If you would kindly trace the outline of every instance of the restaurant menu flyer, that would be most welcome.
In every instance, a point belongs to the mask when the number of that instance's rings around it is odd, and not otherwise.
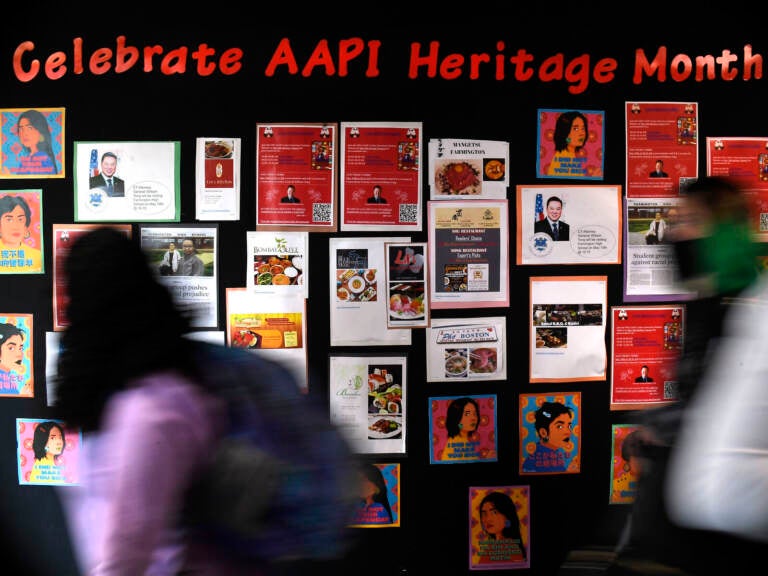
[[[387,320],[389,305],[387,296],[386,255],[385,246],[386,242],[409,243],[410,237],[376,237],[352,238],[330,237],[329,242],[330,346],[389,345],[411,345],[411,328],[390,329]]]
[[[453,199],[457,196],[468,196],[474,198],[506,198],[509,179],[507,168],[509,164],[509,141],[499,141],[456,139],[430,139],[428,143],[428,168],[430,195],[431,200]]]
[[[256,229],[261,230],[281,230],[288,229],[319,232],[337,232],[336,210],[337,138],[337,123],[305,123],[267,124],[259,123],[257,127],[257,144],[256,157],[257,171],[256,194]]]
[[[240,220],[241,152],[241,138],[206,137],[196,139],[196,219],[201,221],[214,220]]]
[[[639,469],[635,463],[640,460],[641,454],[632,452],[634,443],[639,447],[641,443],[637,438],[640,426],[631,424],[612,424],[612,455],[610,473],[610,489],[609,504],[630,504],[634,502],[637,493]]]
[[[427,260],[427,242],[418,243],[385,243],[386,269],[385,297],[388,304],[387,319],[387,327],[391,329],[404,328],[423,328],[429,326],[429,295],[427,287],[427,271],[429,267]]]
[[[519,185],[517,191],[517,265],[579,264],[621,264],[623,203],[621,187],[612,185],[568,185],[564,186],[538,185],[531,186]],[[557,209],[558,236],[555,240],[548,218],[553,209]]]
[[[538,109],[537,152],[537,177],[588,180],[602,180],[604,176],[605,124],[605,112],[596,110],[552,109]]]
[[[709,176],[725,177],[736,182],[750,202],[749,221],[757,242],[768,242],[768,137],[737,138],[729,137],[706,137],[707,172]]]
[[[605,342],[607,311],[607,276],[551,276],[551,277],[530,277],[530,382],[594,381],[606,379],[607,356]]]
[[[281,295],[256,293],[244,288],[226,288],[226,340],[228,347],[241,348],[257,352],[264,358],[276,361],[284,365],[294,377],[300,389],[304,392],[308,391],[307,333],[306,318],[306,299],[300,294],[291,294]]]
[[[357,355],[353,356],[331,355],[329,361],[329,396],[331,421],[341,430],[357,453],[379,454],[383,453],[406,454],[406,415],[407,411],[406,390],[406,357],[402,355],[369,356]]]
[[[673,197],[679,195],[687,182],[698,178],[698,145],[699,141],[698,104],[694,102],[662,102],[635,101],[625,103],[626,139],[626,194],[627,198],[646,197]]]
[[[530,567],[531,545],[530,547],[531,526],[530,485],[505,485],[501,486],[469,486],[469,570],[519,569]]]
[[[492,200],[479,200],[429,201],[428,205],[430,278],[429,282],[431,307],[435,309],[449,308],[501,307],[509,305],[509,246],[508,203],[506,199]]]
[[[309,233],[297,231],[246,231],[246,286],[255,292],[281,294],[299,293],[308,299],[309,243]]]
[[[426,333],[427,341],[427,381],[458,382],[475,382],[491,380],[505,380],[507,375],[506,346],[506,317],[490,316],[488,317],[454,318],[433,318]]]
[[[422,166],[421,162],[422,140],[422,122],[341,122],[341,231],[422,231]]]
[[[612,325],[612,356],[610,410],[633,410],[663,405],[679,400],[677,387],[676,370],[683,348],[683,336],[685,329],[685,305],[625,305],[611,307]]]

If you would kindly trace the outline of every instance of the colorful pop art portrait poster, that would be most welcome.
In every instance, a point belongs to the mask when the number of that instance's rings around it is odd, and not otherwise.
[[[590,180],[602,180],[604,176],[604,138],[605,130],[604,121],[605,111],[561,109],[538,109],[537,177]]]
[[[429,420],[431,428],[431,441],[430,464],[450,464],[497,461],[496,413],[497,397],[493,394],[481,395],[429,397]]]
[[[24,485],[79,485],[79,462],[82,444],[82,434],[80,430],[66,426],[61,420],[49,419],[16,418],[17,446],[17,457],[19,484]]]
[[[610,477],[610,493],[609,504],[630,504],[634,502],[637,492],[638,476],[640,472],[641,461],[639,451],[641,443],[639,437],[639,426],[627,424],[612,424],[612,455]]]
[[[520,394],[520,428],[519,473],[523,475],[528,474],[560,474],[579,473],[581,462],[580,446],[581,430],[581,392],[557,392],[545,394]]]
[[[33,370],[34,364],[32,356],[33,346],[33,316],[29,314],[0,314],[0,397],[21,397],[30,398],[34,396],[34,383]]]
[[[360,463],[360,500],[355,508],[350,526],[364,528],[383,528],[400,526],[400,463]]]
[[[530,567],[530,486],[511,485],[509,486],[469,487],[469,569],[474,570],[514,569]]]
[[[65,108],[14,108],[12,109],[0,109],[0,178],[9,179],[34,178],[64,178],[66,174],[65,149]]]
[[[42,203],[42,190],[20,190],[18,191],[0,191],[0,274],[44,274],[42,219],[43,208]]]

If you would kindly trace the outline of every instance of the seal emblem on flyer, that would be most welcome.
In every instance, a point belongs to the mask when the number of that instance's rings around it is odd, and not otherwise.
[[[95,188],[90,190],[88,194],[88,207],[92,209],[95,212],[99,212],[104,207],[105,201],[105,193],[100,189]]]
[[[529,238],[529,250],[536,256],[544,257],[550,254],[553,250],[554,242],[552,238],[546,233],[542,232],[538,232]]]

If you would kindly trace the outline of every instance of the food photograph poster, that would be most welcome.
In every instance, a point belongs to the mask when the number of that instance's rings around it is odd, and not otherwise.
[[[19,397],[30,398],[34,397],[34,360],[33,355],[34,345],[33,316],[28,314],[0,313],[0,397]]]
[[[422,167],[420,162],[422,147],[422,122],[341,122],[341,231],[422,231]]]
[[[298,293],[308,299],[309,241],[309,233],[297,231],[246,231],[246,287],[255,292],[263,293],[284,294]]]
[[[433,318],[426,333],[427,343],[427,381],[458,382],[476,382],[490,380],[505,380],[507,375],[506,346],[506,317],[500,316],[453,318]]]
[[[643,442],[640,438],[640,426],[631,424],[612,424],[612,456],[610,472],[610,491],[609,504],[630,504],[634,502],[637,494],[638,482],[642,457],[640,451]]]
[[[430,139],[428,143],[428,168],[430,188],[430,200],[453,199],[457,196],[467,196],[475,198],[506,198],[507,189],[509,182],[507,167],[509,163],[509,142],[499,141],[454,139]]]
[[[479,462],[494,462],[498,460],[497,445],[497,398],[495,394],[479,394],[473,395],[429,397],[430,448],[430,464],[453,464]]]
[[[625,305],[611,307],[612,326],[611,339],[612,344],[610,410],[633,410],[660,406],[680,400],[677,384],[677,366],[683,351],[686,309],[684,305]]]
[[[621,264],[623,206],[621,186],[607,185],[571,185],[557,186],[541,185],[527,186],[519,185],[516,190],[517,212],[516,241],[517,251],[516,260],[518,265],[583,264]]]
[[[607,276],[552,276],[552,277],[530,277],[530,382],[594,381],[606,379],[607,356],[605,343],[607,312]]]
[[[591,110],[553,109],[538,109],[537,151],[537,178],[557,178],[587,180],[603,180],[604,173],[605,112]]]
[[[79,472],[79,463],[82,445],[82,434],[79,429],[69,427],[62,421],[54,419],[16,418],[17,459],[19,485],[54,485],[63,486],[78,485],[80,481]]]
[[[0,179],[39,178],[62,178],[66,177],[65,134],[65,108],[10,108],[0,110]]]
[[[338,227],[336,218],[337,204],[336,178],[338,161],[337,143],[338,137],[338,123],[286,123],[282,124],[256,124],[256,167],[256,229],[261,230],[283,230],[287,229],[320,232],[336,232]]]
[[[520,417],[519,426],[520,450],[519,448],[519,474],[562,474],[579,473],[581,469],[581,392],[555,392],[553,393],[519,394]]]
[[[401,510],[400,494],[401,490],[401,475],[399,463],[367,463],[361,463],[361,471],[360,500],[354,509],[351,527],[362,528],[380,528],[399,527]]]
[[[509,306],[509,245],[508,200],[474,200],[428,201],[428,221],[430,276],[430,304],[433,309],[495,307]]]
[[[42,190],[25,190],[13,191],[0,191],[0,274],[44,274],[44,258],[42,222],[43,208]]]
[[[387,320],[388,329],[409,328],[423,328],[428,326],[430,321],[429,310],[429,293],[427,287],[427,271],[429,267],[427,260],[427,243],[385,243],[385,257],[386,271],[385,296],[388,303]]]
[[[406,391],[407,359],[405,355],[371,356],[356,355],[352,356],[331,355],[329,359],[329,395],[330,419],[345,435],[355,452],[363,454],[406,454],[406,416],[407,412]]]
[[[210,137],[196,139],[196,166],[195,171],[196,183],[196,219],[201,221],[218,220],[240,220],[241,150],[241,138],[232,138]]]
[[[469,486],[469,569],[475,570],[517,569],[530,567],[531,538],[531,520],[530,485],[505,485],[503,486]]]
[[[180,174],[181,145],[180,141],[108,142],[89,142],[79,141],[74,143],[74,221],[79,222],[178,222],[180,218]]]

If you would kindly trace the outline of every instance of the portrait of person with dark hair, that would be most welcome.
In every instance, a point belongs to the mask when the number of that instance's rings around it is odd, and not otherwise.
[[[56,156],[53,147],[53,138],[45,115],[38,110],[30,109],[20,114],[16,123],[16,131],[21,147],[18,157],[19,167],[11,171],[16,174],[50,175],[58,174],[59,170],[56,160]]]
[[[21,395],[27,380],[23,363],[24,351],[25,333],[14,324],[5,322],[0,324],[0,395]]]
[[[376,464],[361,463],[360,470],[360,501],[355,511],[352,524],[366,525],[375,524],[393,524],[393,514],[388,495],[388,488],[381,469]]]
[[[585,176],[587,158],[583,149],[589,138],[588,118],[580,111],[568,111],[560,114],[556,120],[553,138],[555,151],[546,173],[548,176],[563,177]]]
[[[494,490],[485,495],[480,503],[478,511],[479,519],[482,529],[478,546],[480,564],[520,563],[526,561],[527,553],[522,534],[517,508],[511,497],[503,492]]]
[[[66,447],[66,441],[63,425],[53,421],[40,422],[35,428],[33,439],[34,464],[30,476],[30,482],[41,483],[57,483],[63,481],[63,476],[59,460]]]
[[[100,174],[89,178],[89,189],[102,189],[109,197],[125,197],[125,189],[124,180],[115,175],[117,169],[118,157],[114,152],[109,151],[102,153]]]
[[[21,195],[6,194],[0,198],[0,271],[5,273],[43,272],[43,258],[41,250],[28,244],[27,239],[31,236],[30,227],[32,223],[32,210],[26,199]]]
[[[572,442],[571,438],[573,429],[574,409],[560,402],[545,401],[535,412],[535,428],[538,439],[534,453],[527,454],[522,467],[523,472],[565,472],[568,466],[566,449],[570,449]]]
[[[550,196],[546,202],[546,219],[538,220],[534,223],[534,233],[542,232],[548,234],[554,241],[567,241],[570,239],[569,228],[569,224],[561,220],[563,205],[562,200],[556,196]]]
[[[653,378],[649,376],[649,369],[647,365],[643,365],[639,376],[635,378],[635,383],[648,382],[654,382]]]
[[[443,455],[443,459],[450,460],[475,459],[479,457],[479,447],[478,428],[480,420],[480,411],[478,403],[471,397],[460,397],[452,400],[447,408],[445,424],[448,440]]]
[[[282,197],[280,201],[282,203],[300,203],[301,201],[295,195],[295,185],[291,184],[287,186],[285,196]]]

